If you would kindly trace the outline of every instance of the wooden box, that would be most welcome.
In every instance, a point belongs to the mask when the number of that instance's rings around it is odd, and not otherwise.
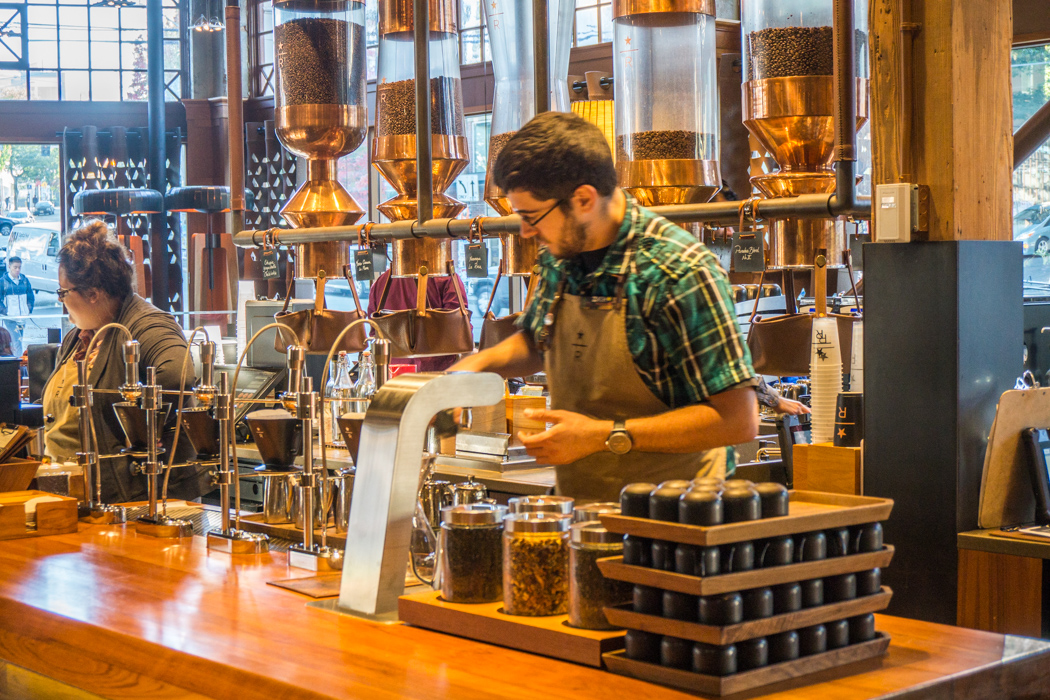
[[[624,648],[624,630],[602,631],[583,630],[568,626],[567,615],[539,617],[511,616],[502,612],[502,601],[478,604],[454,604],[443,600],[437,590],[405,595],[399,599],[399,620],[412,625],[488,643],[596,667],[602,667],[602,654]]]
[[[76,532],[78,523],[78,501],[74,498],[64,497],[40,491],[21,491],[17,492],[0,493],[0,540],[44,536]],[[24,503],[35,497],[48,497],[61,499],[57,501],[38,504],[36,510],[36,527],[34,531],[27,523]]]
[[[29,460],[15,457],[0,465],[0,493],[18,492],[25,491],[29,486],[41,464],[41,461]]]
[[[890,643],[890,638],[883,634],[877,634],[875,639],[829,651],[726,676],[712,676],[646,662],[627,659],[623,651],[605,654],[605,660],[610,672],[694,692],[717,696],[735,694],[776,683],[795,679],[810,674],[875,658],[885,653]]]
[[[796,489],[852,495],[863,495],[863,453],[861,447],[837,447],[830,443],[819,444],[798,444],[793,446],[793,484]]]

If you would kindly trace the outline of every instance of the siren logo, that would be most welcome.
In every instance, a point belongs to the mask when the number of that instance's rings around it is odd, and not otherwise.
[[[500,21],[499,17],[504,13],[500,12],[496,12],[498,4],[496,0],[493,0],[490,4],[491,10],[490,15],[493,19],[493,29],[500,28]]]
[[[625,38],[625,48],[620,51],[621,54],[629,54],[639,50],[635,48],[632,48],[631,43],[632,39],[629,36]],[[626,55],[625,62],[625,67],[633,67],[633,56],[629,55]]]

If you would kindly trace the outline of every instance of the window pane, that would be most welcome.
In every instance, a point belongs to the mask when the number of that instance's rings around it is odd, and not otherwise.
[[[27,11],[29,35],[30,41],[39,40],[48,40],[53,41],[57,39],[56,9],[53,7],[44,7],[30,6]]]
[[[139,29],[144,31],[146,28],[146,20],[145,5],[128,8],[124,8],[120,9],[121,25],[125,30],[130,29]]]
[[[165,41],[163,46],[164,52],[164,68],[168,70],[178,70],[181,68],[180,49],[180,43],[176,41]]]
[[[87,41],[61,41],[61,68],[87,68],[89,64],[88,49],[89,45]]]
[[[37,71],[33,71],[30,92],[30,99],[37,100],[45,100],[54,101],[59,99],[58,80],[58,72]]]
[[[472,64],[481,62],[481,30],[479,29],[461,31],[461,64]]]
[[[59,13],[58,18],[61,35],[60,40],[64,41],[71,40],[88,41],[87,18],[87,9],[85,6],[77,7],[65,6],[59,8]]]
[[[84,101],[90,100],[88,71],[84,70],[77,71],[62,71],[61,76],[61,91],[63,100]]]
[[[96,33],[101,29],[117,29],[119,26],[119,10],[116,8],[100,7],[90,7],[90,14],[92,39],[96,38]]]
[[[613,39],[612,16],[612,6],[607,4],[600,7],[601,21],[601,42],[611,42]]]
[[[578,10],[576,13],[576,45],[579,46],[593,44],[598,42],[598,23],[597,8]]]
[[[133,101],[144,101],[148,99],[148,83],[146,71],[126,71],[122,73],[123,93],[123,99]]]
[[[145,70],[147,67],[148,56],[147,51],[147,46],[145,42],[123,42],[121,45],[121,68],[125,70],[134,69]]]
[[[176,9],[166,10],[163,11],[163,33],[165,38],[173,38],[177,39],[179,36],[180,23],[179,18],[179,11]]]
[[[367,61],[367,67],[366,80],[377,80],[377,47],[370,47],[366,49]]]
[[[93,101],[120,101],[120,72],[115,70],[113,71],[107,71],[91,70],[92,98]]]
[[[29,45],[29,64],[31,68],[35,68],[53,69],[58,67],[58,41],[31,41]]]
[[[1039,290],[1038,285],[1050,282],[1050,142],[1046,142],[1013,172],[1013,239],[1022,242],[1024,258],[1023,269],[1026,293],[1045,294],[1045,288]],[[1050,45],[1016,49],[1012,51],[1012,76],[1014,131],[1018,128],[1050,99]],[[1034,290],[1027,287],[1030,282],[1036,284]]]
[[[167,71],[164,80],[166,85],[165,94],[165,101],[178,101],[181,97],[181,84],[180,73],[177,71]]]
[[[119,44],[111,42],[101,42],[93,41],[91,44],[92,68],[97,69],[120,69],[120,59]]]
[[[461,0],[461,29],[466,28],[472,28],[480,26],[482,22],[480,0]]]
[[[262,64],[272,64],[274,61],[273,33],[266,33],[261,37],[262,47]]]
[[[14,71],[0,70],[0,100],[22,99],[26,99],[27,95],[26,74],[22,71]]]
[[[598,3],[598,0],[576,0],[576,7],[578,8],[594,6]]]
[[[370,46],[374,46],[378,44],[378,0],[367,0],[366,7],[365,25],[366,35],[366,45]]]

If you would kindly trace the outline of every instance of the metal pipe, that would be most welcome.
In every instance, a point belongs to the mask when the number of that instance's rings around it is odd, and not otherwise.
[[[228,373],[221,373],[216,397],[215,414],[219,428],[219,434],[220,464],[218,478],[220,489],[221,513],[222,519],[221,526],[223,534],[228,534],[231,529],[231,522],[229,496],[229,492],[231,481],[230,442],[234,437],[231,430],[232,425],[233,407],[232,397],[230,390]]]
[[[550,97],[549,79],[550,80],[548,31],[548,0],[533,0],[532,4],[534,65],[535,109],[537,115],[549,111]]]
[[[835,0],[833,9],[834,39],[834,88],[835,132],[834,167],[836,178],[836,190],[828,202],[828,213],[832,216],[870,217],[870,204],[866,207],[857,206],[855,173],[856,169],[857,95],[854,23],[855,25],[854,0]]]
[[[429,0],[414,0],[414,29],[416,90],[417,202],[418,207],[417,218],[420,226],[433,217],[433,177],[430,103],[431,105],[429,45]]]
[[[373,342],[372,352],[375,363],[376,374],[375,379],[375,390],[377,392],[385,385],[389,378],[390,352],[390,342],[382,338],[376,338]]]
[[[1014,170],[1023,164],[1050,136],[1050,102],[1047,102],[1028,119],[1014,134]]]
[[[227,0],[225,13],[228,131],[228,147],[230,202],[230,231],[235,234],[243,229],[245,204],[244,195],[244,138],[243,93],[241,67],[242,55],[240,29],[240,8],[237,0]]]
[[[90,410],[92,405],[91,390],[88,382],[87,359],[77,361],[77,370],[78,380],[73,389],[74,402],[78,409],[79,429],[81,452],[78,456],[83,472],[85,491],[85,497],[89,506],[93,506],[99,502],[100,497],[95,488],[94,481],[94,476],[98,469],[98,455],[92,439],[91,420]]]
[[[146,14],[147,32],[148,131],[149,137],[149,187],[164,195],[166,191],[165,114],[165,102],[163,16],[162,0],[147,0]],[[164,211],[149,216],[151,232],[150,256],[152,277],[152,304],[163,310],[170,310],[169,285],[169,275],[170,267],[167,246],[166,224]]]
[[[312,379],[308,375],[304,379],[304,391],[299,393],[297,402],[299,417],[302,421],[304,469],[301,479],[301,505],[303,509],[303,527],[304,531],[303,546],[306,551],[312,551],[314,547],[314,490],[316,483],[316,476],[313,469],[313,429],[314,423],[317,418],[317,394],[313,390]]]
[[[147,476],[149,511],[150,518],[155,520],[158,514],[158,488],[157,477],[159,473],[158,450],[159,431],[157,421],[160,405],[160,388],[157,384],[156,367],[147,367],[147,382],[143,389],[142,407],[145,412],[146,419],[147,447],[147,461],[144,470]]]

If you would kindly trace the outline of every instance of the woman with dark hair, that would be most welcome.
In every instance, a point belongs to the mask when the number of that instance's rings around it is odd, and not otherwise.
[[[92,221],[68,235],[58,255],[58,298],[64,305],[73,328],[66,334],[58,354],[57,367],[42,392],[45,416],[45,452],[56,462],[75,460],[80,444],[77,409],[69,404],[73,386],[77,383],[77,360],[87,359],[89,384],[94,388],[111,392],[94,394],[93,417],[100,456],[116,455],[127,445],[111,404],[123,400],[116,391],[125,382],[122,346],[127,337],[117,329],[107,330],[94,346],[89,357],[86,353],[97,330],[112,322],[125,326],[140,345],[140,379],[145,380],[147,366],[156,368],[158,384],[167,390],[191,387],[195,379],[192,364],[187,367],[185,387],[178,385],[187,344],[181,328],[171,315],[153,306],[133,291],[134,274],[128,251],[116,239],[103,221]],[[109,503],[142,500],[146,495],[146,476],[132,474],[129,459],[122,457],[101,457],[102,500]],[[172,474],[169,495],[185,499],[196,498],[209,488],[207,470],[178,469]]]

